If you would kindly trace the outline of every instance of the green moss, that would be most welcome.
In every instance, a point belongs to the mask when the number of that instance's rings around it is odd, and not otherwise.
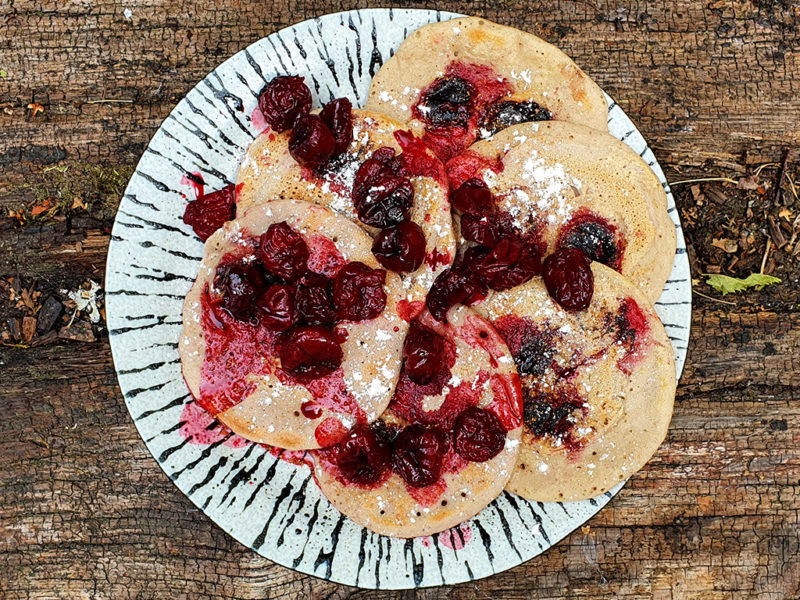
[[[42,206],[49,201],[49,210],[39,215],[36,219],[45,220],[56,214],[65,214],[72,209],[76,198],[86,206],[86,211],[94,217],[101,219],[113,217],[129,180],[134,170],[134,165],[124,165],[110,166],[88,163],[69,162],[45,168],[29,182],[18,187],[16,191],[25,192],[25,196],[34,197],[25,211],[29,215],[33,207]]]

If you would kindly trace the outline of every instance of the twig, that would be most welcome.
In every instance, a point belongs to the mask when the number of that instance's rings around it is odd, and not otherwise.
[[[705,298],[713,301],[716,302],[728,305],[736,306],[736,303],[722,300],[706,295],[694,289],[693,293]]]
[[[760,273],[763,274],[766,263],[771,249],[772,243],[771,238],[767,238],[767,242],[764,255],[761,264]]]
[[[791,190],[796,200],[800,200],[800,196],[798,196],[797,188],[796,187],[794,182],[792,178],[789,174],[786,174],[786,178],[790,185]]]
[[[789,148],[785,148],[782,155],[781,163],[781,167],[776,184],[775,191],[774,201],[774,205],[777,206],[780,204],[781,194],[781,189],[782,181],[785,175],[788,161],[789,152]]]
[[[756,176],[760,175],[761,171],[766,168],[776,167],[780,167],[780,163],[765,163],[761,165],[760,165],[754,170],[753,174]]]
[[[681,184],[691,183],[708,182],[720,181],[729,183],[738,184],[738,181],[725,177],[713,177],[709,178],[703,178],[683,180],[672,182],[671,181],[670,186]]]
[[[91,104],[112,103],[133,103],[133,100],[119,99],[101,99],[97,100],[86,101],[85,104]]]

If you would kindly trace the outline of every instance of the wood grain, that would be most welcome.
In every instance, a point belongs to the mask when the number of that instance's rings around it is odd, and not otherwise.
[[[504,574],[456,587],[399,593],[362,591],[325,582],[276,566],[233,541],[180,494],[150,456],[130,420],[117,386],[107,340],[0,351],[0,598],[534,598],[779,599],[800,597],[800,404],[800,312],[765,312],[744,301],[733,307],[700,300],[695,311],[688,359],[668,440],[655,457],[590,524],[539,557]],[[0,4],[0,68],[8,73],[0,85],[0,217],[35,200],[34,182],[54,164],[134,165],[158,125],[185,92],[222,60],[275,29],[318,14],[355,7],[355,3],[289,2],[66,2],[9,0]],[[479,15],[535,32],[566,50],[619,102],[644,133],[671,180],[695,173],[738,173],[754,163],[779,160],[783,147],[796,147],[800,131],[800,18],[797,7],[786,1],[562,2],[476,2],[440,3],[435,7]],[[46,285],[74,288],[87,278],[102,279],[111,218],[106,213],[55,221],[0,222],[0,277],[22,276]],[[27,104],[40,103],[45,110],[32,119]]]

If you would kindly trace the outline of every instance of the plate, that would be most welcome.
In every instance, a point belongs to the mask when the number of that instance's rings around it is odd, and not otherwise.
[[[422,10],[372,9],[330,14],[283,29],[259,41],[227,60],[189,92],[162,124],[147,147],[122,199],[112,233],[106,273],[107,323],[119,383],[132,418],[147,447],[176,486],[227,533],[268,559],[298,571],[344,584],[369,588],[395,589],[452,584],[481,578],[513,567],[545,551],[600,510],[622,486],[591,500],[567,503],[535,503],[506,492],[474,518],[456,528],[433,536],[407,540],[375,535],[341,515],[320,493],[307,466],[279,459],[267,449],[228,432],[194,403],[182,378],[177,350],[183,299],[195,279],[204,245],[181,220],[187,198],[194,197],[188,176],[200,172],[211,190],[233,182],[242,153],[258,132],[250,120],[261,87],[276,74],[295,73],[305,76],[317,105],[343,95],[362,106],[373,75],[409,33],[422,25],[459,16],[453,13]],[[691,313],[691,283],[683,236],[669,185],[643,137],[618,105],[609,99],[609,131],[634,149],[652,167],[667,192],[670,213],[678,232],[678,248],[672,274],[656,307],[672,341],[679,375],[685,360]]]

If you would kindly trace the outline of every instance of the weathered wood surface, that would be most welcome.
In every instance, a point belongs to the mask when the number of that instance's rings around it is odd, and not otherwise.
[[[274,565],[230,539],[179,493],[150,456],[130,420],[117,386],[107,340],[91,343],[63,342],[38,348],[0,348],[0,598],[541,598],[754,598],[774,600],[800,597],[800,330],[796,263],[787,262],[781,288],[733,298],[734,306],[696,299],[689,355],[668,440],[655,457],[583,531],[577,531],[543,555],[511,571],[470,584],[401,594],[360,591],[317,580]],[[229,1],[225,2],[36,2],[2,0],[0,14],[0,279],[21,276],[45,288],[74,288],[89,277],[101,281],[113,209],[70,213],[66,219],[27,219],[23,225],[5,215],[37,202],[37,182],[48,181],[48,167],[65,164],[131,168],[156,128],[180,97],[220,61],[279,27],[326,12],[355,7],[354,3]],[[567,50],[625,109],[651,143],[670,180],[706,175],[738,176],[756,164],[780,160],[782,149],[796,147],[800,131],[800,12],[789,0],[612,2],[461,2],[435,6],[475,14],[531,30]],[[684,216],[693,198],[684,192],[677,197]],[[41,104],[44,111],[32,117],[31,103]],[[0,318],[12,312],[0,299]]]

